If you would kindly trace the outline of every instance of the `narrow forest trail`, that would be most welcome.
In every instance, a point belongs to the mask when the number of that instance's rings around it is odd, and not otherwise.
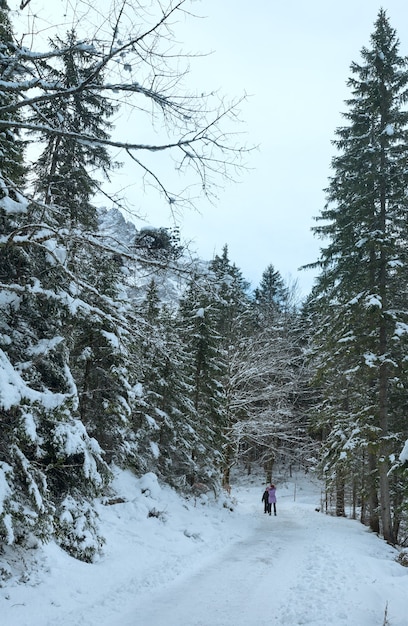
[[[244,515],[248,516],[249,535],[208,559],[195,572],[180,576],[174,583],[135,602],[135,609],[110,626],[293,626],[302,624],[325,626],[382,626],[386,604],[391,626],[408,626],[408,609],[406,622],[392,620],[394,607],[397,615],[405,614],[400,604],[405,602],[408,580],[407,571],[389,557],[394,550],[363,528],[358,522],[330,517],[314,511],[318,501],[318,494],[294,500],[293,494],[278,493],[278,517],[263,515],[259,489],[244,490],[239,494]],[[376,581],[375,574],[381,557],[389,571],[389,583],[384,589],[384,581]]]

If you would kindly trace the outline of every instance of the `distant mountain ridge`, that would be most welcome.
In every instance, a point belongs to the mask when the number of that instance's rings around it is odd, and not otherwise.
[[[122,256],[123,272],[129,296],[137,305],[145,299],[147,289],[153,278],[156,284],[161,302],[170,305],[174,305],[178,303],[192,273],[203,272],[208,266],[208,262],[193,257],[190,252],[179,245],[180,252],[177,258],[172,258],[171,252],[167,254],[156,245],[151,248],[139,245],[146,232],[154,238],[156,232],[158,238],[164,233],[170,233],[169,240],[171,239],[171,230],[165,227],[157,228],[148,226],[138,229],[134,223],[125,219],[124,215],[116,208],[99,210],[99,229],[105,244]]]

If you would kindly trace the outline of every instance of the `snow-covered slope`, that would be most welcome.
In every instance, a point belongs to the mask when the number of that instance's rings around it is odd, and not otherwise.
[[[299,474],[290,478],[276,477],[278,492],[278,517],[264,515],[261,500],[263,485],[260,475],[233,481],[231,500],[225,497],[216,502],[209,496],[184,501],[167,487],[160,486],[152,473],[138,479],[127,472],[118,472],[114,485],[121,502],[99,505],[99,512],[106,541],[104,557],[93,565],[75,561],[51,543],[37,553],[37,565],[32,576],[24,583],[13,577],[1,590],[1,623],[5,626],[182,626],[258,626],[267,625],[382,626],[386,609],[390,626],[408,626],[406,596],[408,569],[395,562],[398,552],[355,521],[333,518],[316,511],[320,504],[320,485]]]

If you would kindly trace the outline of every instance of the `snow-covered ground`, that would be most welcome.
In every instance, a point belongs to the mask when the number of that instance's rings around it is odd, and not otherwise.
[[[51,543],[38,554],[34,575],[24,583],[12,578],[0,590],[1,626],[267,626],[319,625],[324,626],[408,626],[408,569],[395,562],[398,552],[355,521],[334,518],[315,511],[320,505],[320,489],[318,484],[301,475],[283,481],[277,479],[278,517],[264,515],[261,500],[264,485],[259,477],[249,477],[233,486],[231,497],[235,504],[232,512],[223,497],[217,504],[206,498],[185,502],[167,487],[160,487],[154,476],[148,475],[138,480],[126,472],[118,475],[115,489],[127,502],[100,507],[99,511],[106,540],[104,556],[93,565],[77,562]]]

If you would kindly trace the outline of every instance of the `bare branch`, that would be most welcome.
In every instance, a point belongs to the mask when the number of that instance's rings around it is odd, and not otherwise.
[[[154,153],[167,151],[175,155],[173,166],[176,171],[184,172],[187,167],[191,169],[205,195],[209,198],[222,180],[235,180],[236,174],[244,167],[243,156],[252,149],[234,143],[233,138],[237,134],[229,131],[228,126],[237,121],[239,108],[246,96],[227,104],[216,94],[190,94],[182,91],[181,80],[186,78],[187,70],[180,69],[176,61],[189,58],[177,49],[172,31],[177,15],[187,15],[186,0],[168,0],[166,5],[158,0],[150,4],[151,13],[144,7],[123,0],[114,5],[115,12],[105,16],[101,15],[93,37],[88,37],[68,46],[57,39],[50,50],[38,52],[16,45],[13,60],[13,67],[24,68],[24,72],[14,73],[11,81],[4,72],[0,77],[0,87],[3,92],[13,94],[12,98],[4,99],[0,108],[0,130],[14,128],[30,133],[31,138],[50,136],[70,138],[81,143],[111,147],[124,151],[149,179],[170,205],[175,198],[180,199],[182,193],[169,191],[166,183],[150,164],[143,162],[134,152]],[[103,139],[66,131],[58,116],[51,118],[50,111],[68,106],[72,100],[85,93],[107,97],[137,118],[126,130],[137,133],[141,128],[157,135],[154,125],[157,119],[160,141],[142,141],[136,136],[127,135],[123,142],[117,134]],[[69,88],[62,88],[61,83],[55,78],[66,55],[77,55],[85,58],[90,71],[85,78]],[[87,2],[81,2],[89,12],[95,11],[95,23],[98,9]],[[35,112],[38,122],[33,123],[29,118],[30,110]],[[144,115],[150,115],[148,123],[140,117]],[[129,80],[129,72],[134,76],[136,80]],[[16,120],[9,120],[17,112]]]

